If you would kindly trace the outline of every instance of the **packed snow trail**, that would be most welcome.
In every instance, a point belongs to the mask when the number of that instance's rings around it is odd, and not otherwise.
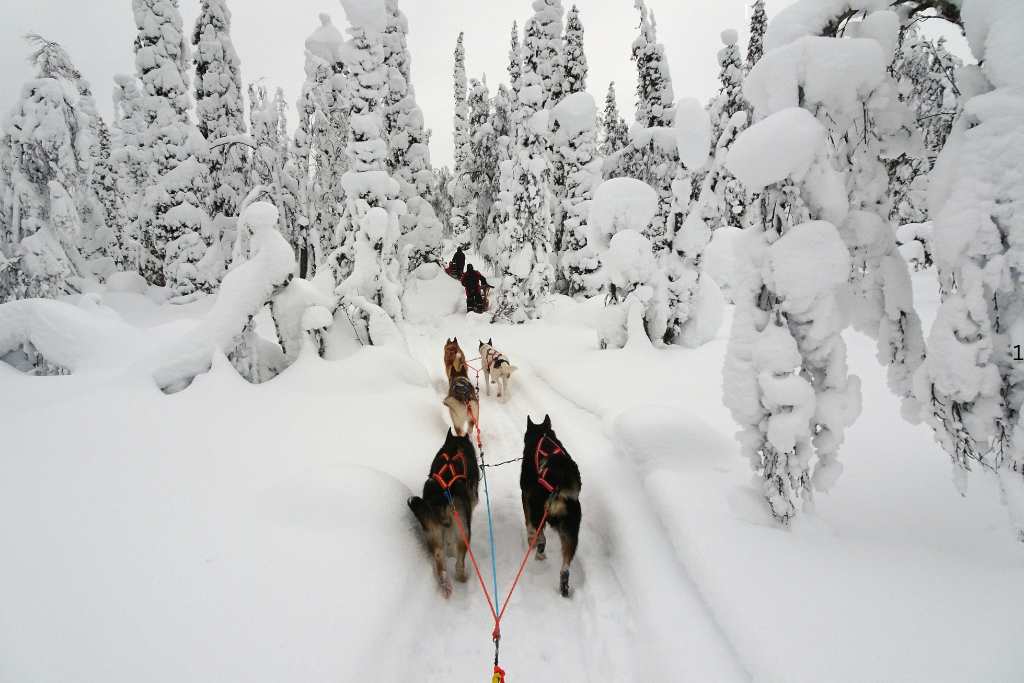
[[[516,367],[507,398],[498,401],[494,387],[489,397],[481,375],[481,429],[486,463],[521,457],[527,415],[538,421],[550,413],[555,430],[581,468],[583,519],[578,552],[571,568],[572,597],[567,601],[557,593],[560,553],[557,533],[548,533],[548,559],[541,563],[531,557],[502,622],[501,664],[518,681],[648,681],[672,672],[673,680],[747,680],[747,676],[670,548],[671,544],[646,504],[639,478],[621,463],[598,418],[576,406],[552,389],[531,368],[531,359],[546,347],[540,331],[532,326],[490,325],[479,315],[445,317],[431,325],[405,327],[412,355],[427,368],[440,401],[447,388],[440,355],[445,339],[457,336],[468,359],[475,358],[478,340],[491,338]],[[494,648],[489,640],[493,622],[474,576],[445,602],[437,592],[422,618],[438,628],[422,628],[409,635],[409,662],[429,681],[462,677],[488,672]],[[503,601],[528,543],[519,493],[519,461],[488,470],[497,556],[499,599]],[[486,515],[482,500],[474,515],[473,546],[487,585],[491,584]],[[434,451],[432,446],[423,453],[424,474]],[[421,571],[430,573],[425,554]]]

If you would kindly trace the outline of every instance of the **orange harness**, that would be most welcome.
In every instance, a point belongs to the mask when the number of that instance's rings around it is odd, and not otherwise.
[[[441,486],[443,490],[447,491],[460,479],[467,479],[465,457],[460,450],[454,457],[445,452],[439,454],[444,458],[445,462],[436,472],[431,473],[431,477]],[[461,463],[461,472],[456,470],[455,463]]]
[[[550,457],[560,454],[564,452],[561,446],[552,438],[546,434],[541,437],[537,444],[534,457],[535,463],[535,468],[537,472],[538,482],[549,494],[554,492],[555,488],[546,478],[548,470],[548,461]],[[543,445],[545,441],[550,441],[554,448],[550,450],[544,450]]]

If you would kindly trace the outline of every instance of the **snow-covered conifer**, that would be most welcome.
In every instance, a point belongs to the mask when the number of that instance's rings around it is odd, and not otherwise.
[[[465,52],[463,42],[464,34],[460,32],[454,53],[453,84],[454,109],[453,130],[454,160],[453,181],[450,185],[453,205],[451,221],[452,240],[457,247],[468,248],[471,240],[471,229],[473,210],[473,199],[467,170],[471,164],[471,144],[469,126],[469,105],[467,99],[467,83],[465,67]]]
[[[629,143],[629,131],[628,126],[618,111],[614,80],[609,85],[605,100],[604,110],[600,118],[599,152],[602,157],[608,158],[625,148]]]
[[[559,281],[564,282],[565,292],[571,296],[581,295],[592,296],[602,288],[595,275],[599,265],[598,251],[589,242],[588,212],[594,192],[601,181],[601,160],[597,155],[596,132],[596,108],[593,98],[585,92],[568,94],[552,111],[552,143],[562,161],[566,180],[566,196],[563,201],[564,231],[559,258]]]
[[[764,52],[764,44],[765,34],[767,30],[767,17],[765,7],[765,0],[754,0],[752,11],[746,59],[746,67],[749,71],[761,58]]]
[[[578,8],[573,4],[567,16],[564,41],[564,71],[565,79],[564,94],[568,95],[573,93],[585,91],[588,68],[584,47],[584,28],[580,20]]]
[[[239,59],[231,39],[231,14],[225,0],[203,0],[192,36],[194,49],[196,118],[199,131],[208,142],[244,134],[246,130]],[[211,149],[207,159],[212,186],[208,203],[206,208],[215,221],[235,219],[245,191],[247,158],[244,145],[228,144]]]
[[[385,0],[364,1],[344,0],[351,39],[346,45],[346,63],[352,84],[348,152],[350,167],[342,178],[345,195],[344,212],[335,241],[336,247],[329,259],[338,285],[337,289],[351,317],[368,325],[378,311],[395,321],[403,318],[399,300],[401,267],[397,249],[401,230],[398,216],[406,210],[404,204],[398,200],[399,183],[388,174],[388,147],[385,128],[386,99],[388,86],[384,39],[387,23]]]
[[[0,237],[1,300],[35,296],[54,296],[78,290],[81,279],[100,274],[93,271],[90,259],[103,257],[109,245],[96,241],[110,234],[102,220],[103,210],[93,191],[92,181],[95,159],[99,152],[98,119],[89,88],[61,46],[36,36],[28,36],[35,48],[31,60],[35,69],[34,77],[22,87],[19,99],[6,120],[2,138],[4,174],[0,181],[4,217]]]
[[[471,244],[477,248],[485,236],[489,218],[495,199],[498,175],[498,150],[495,131],[492,124],[491,101],[486,83],[472,78],[468,97],[470,136],[470,152],[467,158],[466,172],[471,199],[470,226]]]
[[[142,250],[138,219],[143,192],[149,181],[149,167],[152,152],[144,144],[144,136],[147,125],[142,104],[143,94],[139,80],[132,75],[120,74],[115,76],[113,94],[114,119],[112,128],[111,159],[116,175],[116,184],[119,196],[119,210],[115,224],[117,250],[121,256],[121,266],[124,270],[141,271]]]
[[[721,32],[723,46],[719,51],[717,57],[719,68],[719,91],[710,104],[709,109],[712,126],[712,140],[717,141],[726,125],[735,113],[745,108],[742,92],[744,73],[743,65],[737,44],[738,34],[733,28]]]
[[[558,102],[565,93],[565,55],[563,35],[563,21],[564,9],[561,0],[535,0],[533,4],[534,12],[524,27],[523,52],[523,71],[536,73],[543,92],[543,98],[539,105],[541,109],[549,108]]]
[[[963,20],[971,51],[981,65],[975,94],[964,105],[964,111],[935,167],[929,195],[930,214],[934,221],[933,246],[943,299],[929,336],[927,360],[914,378],[916,394],[923,405],[923,418],[933,427],[938,441],[952,458],[955,484],[962,493],[966,491],[968,471],[979,470],[995,474],[1020,539],[1024,541],[1024,423],[1021,418],[1024,393],[1019,359],[1024,337],[1024,293],[1017,254],[1024,234],[1024,184],[1020,183],[1019,161],[1024,151],[1024,108],[1020,96],[1024,75],[1020,67],[1019,35],[1024,31],[1024,14],[1015,2],[963,4]]]
[[[648,9],[644,0],[635,0],[635,6],[640,12],[640,21],[639,34],[632,44],[632,56],[637,68],[637,93],[635,120],[641,127],[671,127],[673,119],[672,108],[674,101],[674,93],[663,46],[657,39],[655,19]]]

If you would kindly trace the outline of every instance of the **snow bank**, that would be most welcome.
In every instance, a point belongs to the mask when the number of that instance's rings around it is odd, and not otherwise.
[[[577,92],[564,97],[551,111],[551,118],[559,124],[558,136],[564,135],[568,139],[574,138],[581,133],[594,127],[597,110],[593,97],[585,92]]]
[[[743,84],[743,94],[761,117],[787,108],[801,106],[810,108],[816,104],[824,105],[830,112],[845,112],[856,108],[856,104],[881,83],[887,74],[887,63],[883,46],[876,40],[868,38],[844,38],[806,37],[765,54],[749,73]]]
[[[613,235],[622,230],[632,230],[641,233],[650,223],[657,211],[658,197],[654,189],[640,180],[625,177],[611,179],[600,184],[595,192],[589,208],[588,221],[596,244],[602,247],[607,247]]]
[[[681,340],[684,345],[690,348],[696,348],[709,342],[715,338],[722,326],[725,309],[725,298],[719,286],[712,277],[701,276],[692,307],[691,314],[681,330]]]
[[[465,292],[460,283],[447,275],[443,269],[436,264],[425,264],[411,274],[407,280],[402,295],[402,303],[405,320],[413,323],[426,324],[435,323],[446,316],[465,311]]]
[[[153,376],[160,387],[168,387],[189,379],[208,369],[214,350],[228,351],[232,348],[234,339],[254,314],[271,299],[274,293],[288,282],[297,266],[292,248],[276,229],[278,210],[267,202],[257,202],[248,207],[239,220],[253,227],[252,249],[256,252],[251,259],[232,269],[223,279],[212,309],[192,332],[174,343],[171,347],[158,350],[158,364]]]
[[[796,0],[798,1],[780,10],[770,22],[765,37],[765,52],[785,46],[805,36],[819,36],[832,19],[843,14],[849,10],[883,10],[888,8],[890,0]]]
[[[794,107],[776,112],[740,133],[729,151],[725,163],[729,171],[751,192],[759,192],[772,183],[778,182],[788,177],[798,182],[806,175],[815,158],[823,148],[827,132],[810,112],[802,108]]]

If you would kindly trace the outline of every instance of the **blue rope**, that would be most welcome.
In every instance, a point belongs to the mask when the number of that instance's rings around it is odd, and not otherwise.
[[[496,612],[500,612],[500,600],[497,587],[496,562],[496,553],[491,508],[489,496],[489,490],[487,480],[486,469],[482,467],[481,470],[485,488],[485,499],[487,514],[492,560],[492,569],[493,591],[495,607]],[[480,454],[482,465],[484,461],[484,454],[482,446]]]

